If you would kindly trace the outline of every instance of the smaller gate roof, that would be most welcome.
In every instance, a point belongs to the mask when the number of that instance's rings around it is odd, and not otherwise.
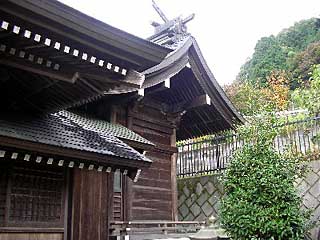
[[[149,159],[119,139],[120,138],[135,141],[149,145],[153,144],[139,135],[122,126],[111,124],[101,120],[89,119],[76,114],[65,111],[62,111],[42,117],[35,117],[18,114],[3,114],[0,119],[0,146],[6,146],[6,139],[2,138],[13,139],[20,142],[19,148],[23,149],[29,143],[35,143],[35,146],[39,145],[38,149],[34,147],[33,151],[38,151],[44,145],[58,147],[57,155],[64,156],[64,151],[69,149],[76,150],[78,155],[74,155],[75,158],[81,158],[81,153],[90,153],[95,155],[92,159],[90,154],[82,157],[82,158],[102,166],[116,166],[142,167],[152,162]],[[11,146],[8,143],[8,147],[17,147],[16,143]],[[73,155],[66,154],[68,158],[73,158]]]

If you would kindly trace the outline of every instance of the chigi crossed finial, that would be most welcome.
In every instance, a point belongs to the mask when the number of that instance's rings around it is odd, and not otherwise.
[[[169,41],[174,42],[180,41],[183,36],[188,35],[187,30],[186,24],[193,19],[194,19],[195,14],[192,14],[185,18],[183,18],[180,16],[171,20],[170,21],[159,7],[154,0],[152,0],[152,5],[153,7],[164,22],[163,24],[153,21],[151,24],[155,29],[154,35],[149,38],[152,41],[157,42],[161,44],[167,44]]]

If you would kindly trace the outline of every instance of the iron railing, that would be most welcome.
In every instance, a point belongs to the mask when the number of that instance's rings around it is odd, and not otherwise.
[[[206,174],[210,174],[218,170],[225,169],[234,151],[250,140],[245,139],[238,135],[229,134],[210,138],[210,136],[203,140],[191,140],[178,144],[177,172],[177,176],[180,177],[192,176]],[[310,118],[304,120],[292,122],[279,126],[280,134],[275,139],[274,146],[280,154],[286,150],[288,150],[302,154],[306,154],[310,152],[318,151],[320,147],[320,117]]]

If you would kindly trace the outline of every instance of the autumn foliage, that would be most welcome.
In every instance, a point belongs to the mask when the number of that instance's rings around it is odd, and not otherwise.
[[[258,112],[267,108],[273,108],[269,110],[280,111],[284,110],[287,108],[289,100],[289,90],[288,77],[285,71],[281,70],[274,70],[267,78],[267,83],[265,87],[263,87],[249,83],[242,83],[236,82],[224,87],[224,89],[230,99],[241,113],[246,115],[250,115],[254,113]]]

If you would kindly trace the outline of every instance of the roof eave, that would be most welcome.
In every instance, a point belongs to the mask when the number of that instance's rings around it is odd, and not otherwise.
[[[142,161],[142,160],[137,161],[137,160],[130,159],[114,156],[107,155],[91,152],[86,151],[82,151],[75,149],[60,147],[41,143],[37,143],[29,141],[17,139],[12,137],[0,136],[0,146],[5,147],[14,148],[39,153],[56,156],[63,157],[70,159],[75,159],[79,161],[90,161],[97,164],[104,166],[110,166],[127,168],[142,168],[150,166],[152,162],[151,160]]]
[[[29,21],[33,21],[33,24],[43,24],[45,23],[33,20],[42,17],[47,20],[46,24],[50,27],[53,27],[50,23],[54,23],[62,27],[56,30],[62,31],[65,27],[70,30],[65,32],[71,37],[73,34],[84,39],[88,39],[88,45],[92,39],[115,47],[116,48],[121,49],[128,53],[128,55],[137,56],[145,61],[145,65],[152,66],[162,61],[168,53],[172,51],[172,50],[143,39],[113,27],[68,6],[55,0],[46,1],[38,0],[26,0],[22,1],[14,0],[4,0],[1,4],[2,10],[10,12],[10,14],[18,14],[19,8],[33,12],[34,16],[24,16]]]

